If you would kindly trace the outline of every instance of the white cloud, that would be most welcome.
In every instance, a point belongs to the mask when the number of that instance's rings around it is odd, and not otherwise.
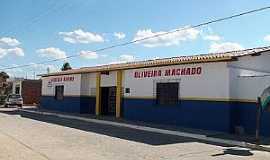
[[[103,58],[105,58],[109,56],[106,54],[103,54],[99,55]]]
[[[222,43],[212,43],[210,46],[209,52],[211,53],[224,52],[231,51],[240,50],[244,49],[244,47],[237,43],[229,42],[226,42]]]
[[[123,54],[119,56],[118,60],[110,62],[110,64],[124,63],[128,62],[132,62],[136,60],[136,59],[133,55],[127,54]]]
[[[224,38],[214,32],[212,28],[211,27],[207,27],[207,28],[202,29],[200,32],[201,37],[205,40],[212,41],[212,42],[215,41],[220,41]]]
[[[1,38],[0,39],[0,46],[5,47],[14,47],[20,45],[20,43],[17,39],[9,37],[3,37]]]
[[[63,36],[63,40],[67,42],[75,44],[78,43],[83,43],[85,44],[97,42],[104,42],[104,38],[101,35],[89,32],[83,31],[82,29],[78,29],[76,30],[75,30],[71,32],[59,32],[59,35]]]
[[[99,57],[97,53],[95,52],[90,51],[86,51],[82,50],[83,51],[79,51],[81,52],[79,53],[81,57],[85,58],[86,59],[97,59]]]
[[[268,35],[264,37],[264,41],[269,42],[270,44],[270,35]]]
[[[46,69],[46,74],[48,70],[47,70],[48,68],[50,72],[56,72],[60,70],[60,68],[58,68],[54,65],[43,65],[43,67],[41,67]]]
[[[10,54],[12,54],[18,56],[24,56],[24,52],[22,48],[16,47],[15,48],[3,49],[5,48],[0,48],[0,58],[2,58],[7,55]]]
[[[0,58],[2,58],[9,54],[19,56],[24,56],[24,52],[22,48],[16,46],[20,45],[20,43],[17,39],[8,37],[3,37],[1,38],[0,39]]]
[[[9,54],[13,54],[19,56],[24,56],[24,52],[22,48],[16,47],[14,48],[7,49],[7,51]]]
[[[119,61],[132,62],[130,61],[135,61],[135,57],[133,55],[123,54],[124,55],[120,55],[119,59],[121,60]]]
[[[188,29],[184,29],[185,27],[183,28],[179,28],[180,31],[165,35],[157,37],[152,38],[138,42],[139,43],[146,47],[152,47],[167,46],[178,45],[182,42],[189,40],[195,40],[197,37],[199,33],[199,30],[192,28]],[[143,30],[139,30],[136,34],[133,40],[139,40],[144,38],[153,36],[166,33],[167,32],[162,31],[156,32],[152,32],[152,30],[150,29],[147,29]]]
[[[4,58],[2,57],[6,56],[7,52],[7,50],[2,48],[0,48],[0,58]]]
[[[27,78],[34,78],[34,75],[44,74],[47,73],[47,68],[49,68],[50,72],[55,72],[60,70],[60,66],[58,69],[55,65],[47,64],[37,64],[32,62],[28,64],[31,65],[31,66],[23,68],[20,67],[8,70],[7,71],[8,75],[10,75],[12,77],[26,77],[27,75]],[[15,64],[11,64],[11,67],[16,67],[20,65]]]
[[[11,77],[24,77],[25,75],[24,70],[23,69],[18,67],[19,68],[15,68],[7,70],[6,69],[7,74]],[[16,67],[19,65],[13,64],[11,64],[11,67]]]
[[[38,73],[39,74],[46,73],[48,68],[49,68],[50,72],[54,72],[59,71],[59,67],[58,69],[55,65],[47,64],[37,64],[33,62],[30,62],[32,63],[28,63],[32,66],[28,69],[30,69]]]
[[[221,39],[222,38],[218,35],[207,35],[202,38],[205,40],[216,41],[220,41]]]
[[[127,36],[123,33],[121,32],[115,32],[114,35],[116,37],[119,39],[123,39]]]
[[[60,59],[65,58],[67,57],[65,52],[59,49],[60,48],[55,48],[51,47],[50,48],[38,49],[36,52],[40,54],[41,57],[46,57]]]

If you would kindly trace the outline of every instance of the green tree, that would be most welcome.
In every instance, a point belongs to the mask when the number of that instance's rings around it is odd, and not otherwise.
[[[5,72],[1,71],[3,72],[0,72],[0,77],[1,77],[5,79],[9,78],[9,75]]]
[[[65,62],[62,67],[61,70],[64,71],[72,69],[72,68],[68,62]]]

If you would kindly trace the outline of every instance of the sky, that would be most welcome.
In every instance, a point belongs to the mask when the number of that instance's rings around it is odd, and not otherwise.
[[[0,69],[7,67],[28,64],[32,64],[30,67],[5,70],[11,77],[21,77],[34,78],[36,74],[46,73],[47,71],[54,72],[59,70],[64,62],[68,61],[73,68],[92,66],[106,64],[162,58],[168,57],[219,52],[266,46],[270,45],[270,23],[269,19],[270,15],[270,10],[263,11],[194,29],[186,29],[180,32],[161,37],[148,40],[137,43],[100,52],[93,52],[93,50],[158,34],[176,29],[183,28],[218,18],[224,17],[250,10],[263,7],[270,6],[269,0],[222,0],[218,1],[214,0],[206,0],[202,1],[194,0],[172,0],[168,1],[162,0],[134,0],[132,1],[120,0],[115,1],[109,0],[23,0],[19,1],[15,0],[0,0]],[[71,55],[80,55],[75,58],[60,61],[41,65],[35,63],[60,58],[64,58]]]

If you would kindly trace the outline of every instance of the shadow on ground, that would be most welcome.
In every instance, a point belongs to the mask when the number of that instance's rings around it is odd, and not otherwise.
[[[241,156],[252,156],[253,154],[253,153],[249,151],[251,150],[246,149],[230,148],[228,148],[224,150],[223,153],[211,155],[214,157],[226,155]]]
[[[48,115],[43,115],[35,113],[31,113],[18,110],[15,109],[11,110],[2,110],[1,108],[0,113],[11,115],[19,115],[22,117],[40,121],[59,125],[63,126],[77,129],[89,132],[92,132],[118,138],[147,144],[152,145],[162,145],[180,143],[199,142],[226,147],[234,147],[232,146],[207,142],[206,141],[202,141],[195,139],[183,137],[164,134],[150,132],[133,129],[124,127],[120,127],[108,125],[82,121],[80,120],[75,120],[64,118],[60,118],[56,116]]]

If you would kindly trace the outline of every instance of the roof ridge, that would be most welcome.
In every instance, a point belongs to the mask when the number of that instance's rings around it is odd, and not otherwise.
[[[239,57],[243,56],[252,55],[256,53],[262,53],[260,52],[270,51],[270,46],[263,46],[265,47],[247,48],[249,49],[238,50],[223,52],[212,53],[204,54],[184,55],[172,57],[168,57],[159,59],[153,59],[137,61],[119,63],[111,64],[99,65],[74,69],[42,75],[41,76],[59,75],[68,74],[78,73],[95,72],[105,70],[112,70],[123,69],[138,68],[164,65],[177,64],[189,63],[210,62],[214,62],[223,60],[229,60],[235,57]]]
[[[87,67],[83,67],[83,68],[87,68],[106,66],[122,64],[129,64],[143,62],[151,61],[164,60],[175,58],[182,58],[191,57],[202,56],[215,55],[228,54],[232,53],[243,52],[252,50],[257,49],[262,49],[266,48],[270,50],[270,46],[267,46],[263,47],[259,47],[249,48],[241,50],[237,50],[222,52],[205,53],[203,54],[186,55],[185,55],[170,57],[168,57],[156,59],[141,60],[139,61],[126,62],[111,64],[100,65]],[[80,69],[82,68],[77,68]]]

